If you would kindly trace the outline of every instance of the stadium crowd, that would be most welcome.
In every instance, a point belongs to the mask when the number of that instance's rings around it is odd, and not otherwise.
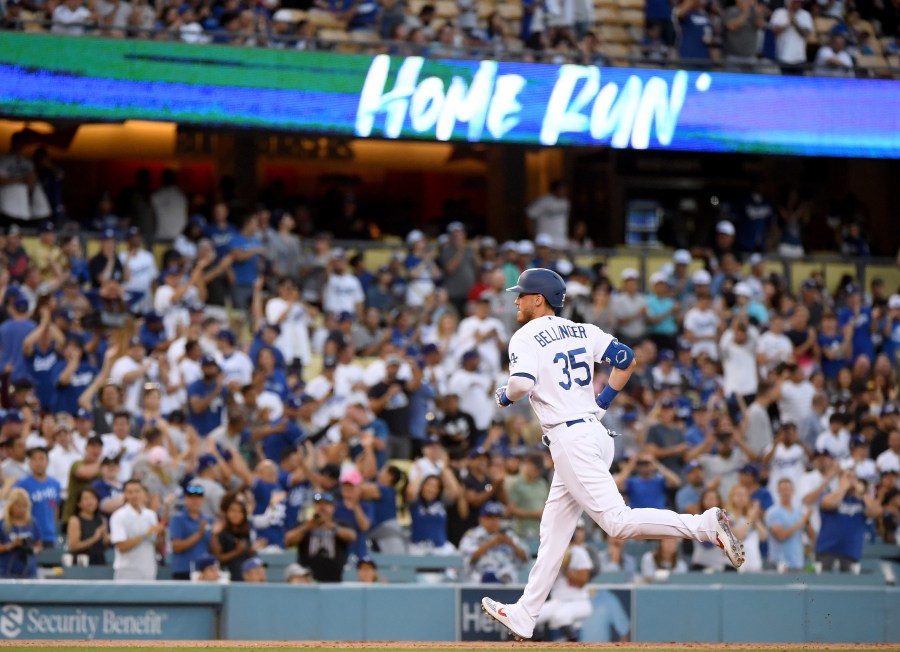
[[[479,55],[535,61],[604,65],[630,57],[655,61],[724,62],[735,68],[779,69],[790,75],[813,69],[817,75],[852,76],[858,57],[880,57],[866,65],[888,67],[883,57],[900,54],[900,4],[895,0],[846,2],[842,0],[734,0],[648,0],[645,4],[629,5],[627,21],[615,4],[594,5],[591,0],[534,0],[486,5],[467,0],[439,0],[429,3],[395,0],[273,0],[250,2],[239,0],[5,0],[0,3],[0,30],[48,31],[56,34],[163,39],[198,44],[210,43],[309,50],[333,48],[335,40],[366,44],[367,51],[401,55],[418,54],[443,58],[461,58]],[[820,25],[813,22],[820,17],[828,20]]]
[[[145,205],[136,200],[120,219],[108,222],[88,249],[80,231],[43,219],[27,250],[15,208],[33,172],[11,173],[8,156],[0,160],[0,207],[9,226],[0,238],[0,371],[2,375],[0,577],[35,577],[41,549],[64,549],[70,564],[113,565],[117,579],[153,579],[163,559],[176,579],[266,579],[258,553],[297,549],[289,581],[340,582],[347,564],[358,564],[361,579],[377,577],[370,553],[462,554],[466,580],[512,582],[530,558],[553,467],[526,402],[500,412],[493,391],[506,380],[506,342],[517,327],[515,296],[505,291],[528,266],[552,267],[568,281],[564,317],[595,323],[634,348],[638,369],[604,422],[617,435],[614,477],[632,507],[671,506],[691,514],[719,504],[730,509],[747,550],[743,571],[815,569],[858,571],[865,541],[896,542],[900,504],[900,422],[897,379],[900,362],[900,291],[875,280],[868,289],[849,276],[832,289],[816,271],[793,294],[779,275],[767,275],[755,210],[716,225],[708,247],[675,251],[670,264],[646,279],[633,267],[611,276],[603,263],[581,268],[570,256],[568,202],[561,184],[527,208],[534,239],[499,243],[489,236],[469,238],[465,223],[451,222],[435,240],[415,229],[385,265],[369,269],[364,255],[340,248],[326,232],[299,239],[293,215],[261,205],[244,214],[216,202],[207,216],[192,216],[172,174]],[[725,568],[720,551],[698,544],[689,552],[665,540],[638,560],[628,558],[620,541],[600,541],[592,525],[582,534],[593,572],[657,573]],[[148,249],[143,214],[169,237],[159,259]],[[599,368],[592,378],[598,393],[607,378]]]

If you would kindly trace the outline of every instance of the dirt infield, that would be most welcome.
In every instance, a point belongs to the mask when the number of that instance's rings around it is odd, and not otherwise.
[[[371,650],[462,650],[466,649],[485,650],[519,648],[524,649],[611,649],[626,652],[630,650],[852,650],[900,650],[900,643],[876,644],[800,643],[705,643],[693,642],[675,643],[538,643],[486,642],[468,641],[464,642],[352,641],[40,641],[0,641],[0,647],[24,649],[34,648],[53,649],[73,648],[80,649],[112,648],[129,649],[230,649],[235,650],[253,648],[272,650],[350,649]]]

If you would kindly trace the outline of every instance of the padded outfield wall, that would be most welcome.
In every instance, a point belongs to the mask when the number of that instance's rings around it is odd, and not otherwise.
[[[505,632],[479,611],[478,602],[485,593],[501,600],[515,599],[522,588],[498,587],[397,585],[393,586],[347,585],[301,587],[294,585],[201,585],[182,582],[124,583],[44,580],[0,582],[0,640],[55,639],[104,640],[405,640],[414,641],[505,640]],[[614,640],[624,624],[634,641],[773,642],[900,642],[900,589],[879,587],[790,585],[774,586],[731,586],[712,583],[702,586],[664,586],[600,585],[592,587],[595,614],[583,625],[584,641]]]

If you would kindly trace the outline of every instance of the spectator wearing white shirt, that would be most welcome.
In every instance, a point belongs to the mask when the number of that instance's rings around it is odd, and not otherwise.
[[[311,360],[310,326],[311,320],[305,305],[301,300],[299,289],[294,279],[285,276],[279,279],[276,296],[267,301],[265,309],[266,322],[280,326],[281,331],[276,340],[275,345],[282,354],[288,364],[298,361],[304,367],[308,366]]]
[[[486,373],[495,374],[500,371],[501,348],[505,348],[508,337],[505,327],[500,320],[490,315],[490,298],[482,295],[475,303],[474,313],[461,321],[458,327],[456,345],[458,351],[469,351],[473,349],[477,350],[483,365],[483,369]]]
[[[802,74],[803,66],[807,61],[806,54],[806,39],[814,28],[812,17],[807,11],[803,9],[801,0],[788,0],[786,6],[775,10],[770,18],[770,28],[776,36],[776,55],[778,62],[782,64],[782,73],[787,74]]]
[[[694,359],[703,352],[713,360],[719,360],[718,342],[720,337],[720,328],[721,322],[718,314],[712,306],[712,300],[710,292],[711,276],[706,270],[697,270],[692,274],[691,281],[696,291],[697,301],[695,305],[688,310],[684,317],[683,324],[685,338],[691,343],[691,354]]]
[[[810,458],[811,450],[799,439],[796,425],[790,422],[782,422],[777,433],[773,444],[767,448],[762,458],[763,464],[769,468],[769,477],[768,488],[770,493],[776,492],[780,481],[784,479],[790,480],[795,487],[799,485],[801,478],[805,472],[806,465]]]
[[[745,402],[753,400],[758,388],[758,375],[756,363],[757,354],[758,332],[756,328],[748,325],[744,316],[739,316],[734,319],[731,327],[723,333],[719,343],[720,354],[722,359],[725,397],[741,397]]]
[[[853,76],[854,63],[852,58],[846,49],[846,40],[842,34],[832,34],[828,45],[821,47],[816,54],[815,65],[815,74],[819,76],[840,77],[849,77]]]
[[[103,447],[103,458],[117,459],[119,464],[119,481],[124,482],[131,478],[135,462],[144,448],[143,441],[131,436],[131,418],[129,412],[123,410],[115,413],[112,420],[112,432],[102,435]]]
[[[152,287],[158,276],[158,270],[154,255],[143,247],[142,236],[139,227],[130,227],[127,234],[127,249],[119,253],[119,258],[125,270],[125,281],[123,286],[126,291],[141,295],[141,299],[134,304],[134,308],[140,312],[145,312],[150,309],[153,302]]]
[[[759,373],[762,378],[766,378],[770,372],[780,363],[787,362],[793,354],[793,345],[791,341],[784,333],[784,318],[778,313],[773,313],[770,318],[769,329],[759,337],[759,341],[757,361],[759,366]]]
[[[9,152],[0,157],[0,220],[4,226],[9,226],[10,221],[31,219],[31,189],[36,181],[35,169],[32,160],[22,155],[22,150],[25,145],[25,135],[22,131],[11,136]]]
[[[60,495],[63,500],[67,499],[69,478],[72,465],[76,462],[83,459],[83,453],[78,450],[73,441],[71,430],[67,424],[61,423],[55,427],[55,442],[53,448],[49,451],[47,475],[52,478],[56,479],[60,486]]]
[[[835,459],[841,461],[850,457],[850,433],[845,427],[848,421],[844,414],[834,413],[829,417],[829,427],[818,436],[816,440],[816,450],[828,450]]]
[[[788,363],[782,372],[781,389],[779,403],[779,413],[782,421],[789,421],[796,424],[804,423],[812,408],[812,400],[816,392],[815,387],[805,378],[803,370],[796,363]]]
[[[110,518],[110,538],[115,548],[114,579],[118,581],[155,581],[157,572],[156,553],[157,546],[162,542],[165,524],[159,522],[156,513],[146,507],[147,493],[142,484],[136,480],[130,480],[125,483],[124,490],[125,504],[114,512]]]
[[[879,454],[876,460],[876,465],[879,472],[883,473],[891,471],[900,473],[900,430],[894,429],[888,434],[888,449]]]
[[[494,378],[480,370],[480,357],[477,350],[472,349],[462,355],[462,368],[456,370],[450,377],[448,383],[448,392],[458,395],[460,399],[460,403],[473,418],[478,429],[482,431],[486,431],[494,414],[496,406],[493,395]]]
[[[99,25],[104,28],[104,34],[119,38],[125,37],[125,30],[127,29],[132,12],[132,7],[130,3],[124,0],[99,0],[96,6],[96,10]]]
[[[365,295],[361,284],[358,278],[350,272],[343,249],[337,248],[332,251],[331,265],[323,291],[322,303],[324,311],[334,314],[345,312],[361,317]]]
[[[140,413],[140,401],[143,384],[153,363],[151,359],[147,357],[145,348],[139,337],[135,336],[130,339],[127,354],[119,358],[112,366],[110,373],[110,382],[118,385],[124,390],[124,408],[133,414]]]
[[[96,22],[96,16],[92,11],[83,5],[82,0],[67,0],[53,9],[51,32],[57,34],[76,36],[84,35],[86,27]]]
[[[225,384],[235,392],[252,381],[253,364],[248,355],[236,347],[236,337],[233,332],[227,329],[223,329],[215,336],[221,360],[220,366],[224,374]]]
[[[613,296],[610,303],[610,308],[616,323],[616,334],[621,341],[632,346],[636,345],[646,334],[646,316],[647,310],[646,297],[638,291],[640,274],[635,268],[626,268],[621,273],[622,289]]]

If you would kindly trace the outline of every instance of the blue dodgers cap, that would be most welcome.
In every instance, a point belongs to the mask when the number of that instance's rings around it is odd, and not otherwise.
[[[93,412],[84,408],[79,408],[74,416],[78,419],[93,420]]]
[[[194,562],[194,566],[197,571],[202,571],[218,563],[217,559],[211,554],[205,554],[200,557]]]
[[[174,266],[169,266],[164,269],[160,277],[164,279],[172,276],[176,276],[180,275],[181,271],[178,267]]]
[[[262,568],[266,567],[266,564],[258,557],[253,556],[244,561],[241,567],[242,573],[246,573],[251,570]]]
[[[127,237],[129,238],[141,235],[141,231],[139,227],[135,226],[132,226],[128,228],[127,233]]]
[[[848,296],[858,294],[861,292],[859,285],[855,283],[850,283],[845,286],[845,291]]]
[[[864,447],[869,446],[867,442],[863,437],[859,436],[853,436],[850,441],[850,447],[853,448],[860,447]]]
[[[435,445],[441,445],[441,437],[437,435],[431,435],[422,442],[422,446]]]
[[[488,501],[481,507],[480,516],[489,517],[501,517],[506,515],[506,511],[502,503],[494,501]]]
[[[670,349],[664,349],[659,352],[658,361],[674,361],[676,358],[674,351]]]
[[[424,356],[429,355],[435,353],[439,351],[439,349],[437,345],[433,343],[428,343],[423,346],[420,353]]]
[[[351,312],[347,311],[341,311],[338,316],[338,321],[343,322],[354,321],[354,316]]]
[[[660,404],[662,408],[669,409],[677,407],[676,401],[671,398],[664,398]]]
[[[688,473],[698,468],[702,468],[699,462],[694,459],[686,464],[683,468],[683,473]]]
[[[465,352],[462,356],[462,360],[463,362],[479,358],[480,357],[479,353],[476,349],[472,349]]]
[[[206,354],[201,357],[200,362],[201,366],[214,365],[219,366],[217,361],[214,356]]]
[[[150,323],[161,323],[163,320],[162,316],[158,313],[154,311],[150,311],[144,314],[144,321],[149,324]]]
[[[739,473],[747,474],[752,476],[756,479],[758,479],[760,474],[759,469],[754,465],[750,464],[746,464],[739,469]]]
[[[24,312],[28,311],[29,305],[29,300],[20,294],[20,295],[14,297],[12,304],[13,309],[18,312]]]
[[[203,215],[199,214],[195,214],[191,216],[189,221],[191,225],[196,226],[203,228],[207,225],[207,221]]]
[[[55,224],[51,221],[45,221],[41,223],[39,228],[40,232],[44,233],[53,232],[55,231]]]
[[[105,228],[101,233],[100,237],[105,240],[108,239],[116,239],[116,233],[114,229],[110,228]]]
[[[2,422],[3,424],[14,423],[23,423],[23,419],[21,414],[18,410],[12,409],[14,410],[8,410],[3,417]]]
[[[323,358],[323,368],[330,369],[335,368],[338,362],[337,357],[329,355]]]
[[[228,342],[233,346],[236,342],[236,336],[231,330],[227,329],[222,329],[216,334],[216,339],[220,340],[224,340]]]
[[[216,456],[210,453],[207,453],[199,457],[197,464],[197,472],[199,473],[205,470],[214,466],[218,463]]]

